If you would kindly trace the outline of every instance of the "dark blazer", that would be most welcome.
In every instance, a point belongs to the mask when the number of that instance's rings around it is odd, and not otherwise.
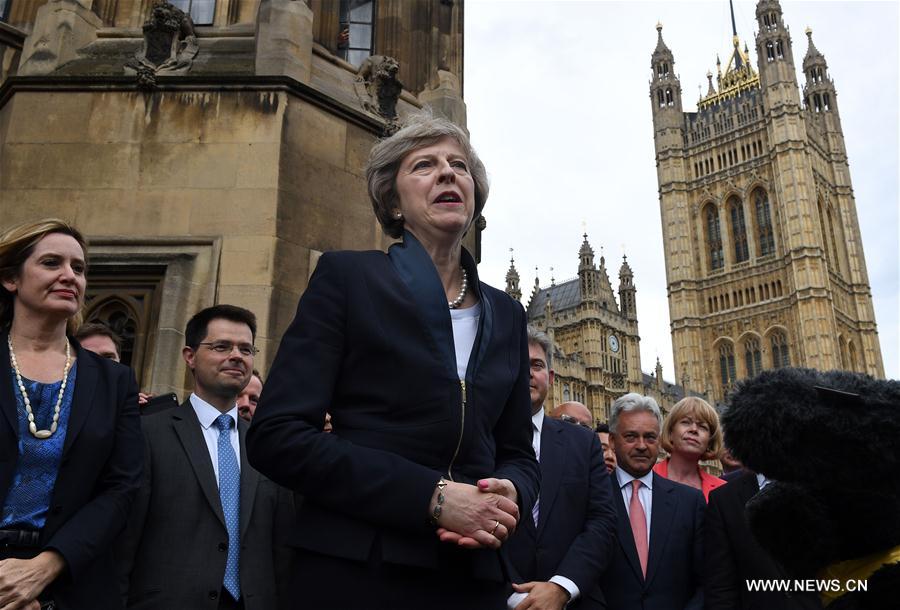
[[[780,567],[758,544],[750,531],[745,512],[745,505],[759,490],[756,474],[745,470],[743,475],[711,493],[705,517],[705,609],[710,610],[782,610],[821,609],[822,605],[816,595],[789,594],[784,592],[751,592],[746,585],[746,579],[785,579],[790,578]]]
[[[597,435],[581,427],[545,417],[542,425],[540,455],[541,482],[538,527],[529,514],[523,517],[516,532],[507,544],[514,571],[511,575],[513,582],[546,581],[557,574],[573,581],[579,588],[579,599],[568,606],[572,609],[599,608],[602,601],[599,591],[599,577],[609,564],[615,542],[616,516],[600,443]]]
[[[43,549],[56,549],[64,558],[68,568],[51,586],[52,596],[62,610],[91,608],[97,610],[121,608],[121,600],[110,574],[116,573],[112,550],[113,542],[122,531],[140,480],[142,463],[140,419],[137,406],[137,386],[132,372],[126,367],[87,351],[71,341],[76,351],[77,367],[75,386],[62,458],[45,524],[40,539]],[[0,437],[0,507],[4,504],[18,462],[18,422],[6,333],[0,333]]]
[[[216,609],[225,571],[228,537],[213,466],[196,413],[188,400],[179,407],[143,418],[146,464],[143,480],[126,533],[118,550],[120,586],[128,608],[169,610],[174,609]],[[293,519],[293,507],[290,493],[259,474],[248,464],[244,448],[247,423],[238,417],[238,429],[241,448],[240,531],[241,540],[240,573],[242,596],[246,610],[274,610],[281,607],[278,594],[287,581],[290,557],[284,542]]]
[[[479,282],[474,260],[462,251],[470,289],[477,291],[483,309],[464,384],[457,377],[451,321],[443,288],[431,258],[409,232],[402,244],[394,244],[388,252],[331,252],[323,255],[299,304],[296,317],[283,336],[248,435],[249,459],[262,473],[305,496],[293,544],[308,551],[356,561],[366,561],[373,551],[388,563],[437,569],[443,545],[428,522],[429,503],[440,476],[469,483],[488,476],[510,479],[517,488],[521,514],[528,515],[538,491],[539,471],[531,445],[529,370],[524,308],[504,293]],[[495,550],[461,551],[476,577],[504,582],[502,563]],[[334,434],[321,433],[326,410],[331,414]]]
[[[601,587],[608,610],[698,610],[702,609],[703,516],[706,503],[702,493],[698,490],[666,479],[654,473],[647,573],[646,580],[642,575],[629,519],[616,475],[610,477],[618,518],[618,547],[610,565],[601,579]]]

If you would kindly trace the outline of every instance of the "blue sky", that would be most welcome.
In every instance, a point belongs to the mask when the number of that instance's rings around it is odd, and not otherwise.
[[[706,91],[706,71],[714,72],[717,52],[725,65],[732,47],[728,2],[643,2],[466,0],[464,92],[473,142],[485,162],[491,178],[491,194],[485,210],[487,229],[483,235],[481,274],[486,281],[502,289],[512,247],[525,295],[531,293],[537,267],[542,287],[549,284],[552,273],[558,283],[576,276],[582,233],[586,230],[598,258],[602,249],[615,288],[623,250],[635,274],[643,370],[651,371],[658,356],[668,379],[674,378],[649,97],[650,57],[657,41],[656,22],[663,23],[663,38],[673,52],[682,87],[684,110],[695,111],[699,85]],[[898,2],[782,2],[784,21],[790,27],[795,61],[799,65],[808,48],[804,30],[811,26],[816,47],[825,55],[837,92],[886,373],[890,378],[900,378],[900,299],[898,232],[898,68]],[[749,45],[754,67],[755,2],[736,1],[735,8],[738,36]]]

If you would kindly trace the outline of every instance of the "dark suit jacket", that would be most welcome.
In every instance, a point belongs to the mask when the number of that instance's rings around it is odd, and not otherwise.
[[[610,477],[618,518],[618,547],[610,565],[601,579],[601,587],[608,610],[698,610],[702,609],[703,516],[706,503],[700,491],[664,478],[654,473],[647,575],[646,580],[642,575],[629,519],[616,475]]]
[[[452,331],[446,296],[432,261],[417,240],[407,232],[404,243],[393,245],[388,252],[331,252],[323,255],[299,304],[296,317],[283,336],[248,435],[249,460],[263,473],[304,496],[294,544],[309,551],[356,561],[366,561],[374,551],[385,562],[437,569],[444,546],[427,523],[430,499],[441,476],[468,483],[490,476],[510,479],[517,488],[521,514],[528,515],[537,493],[539,470],[531,445],[529,371],[524,308],[504,293],[479,282],[473,259],[462,252],[471,290],[477,291],[483,309],[464,384],[458,380]],[[505,582],[501,560],[495,551],[460,551],[476,577]],[[321,433],[326,410],[331,414],[334,434]]]
[[[540,455],[541,480],[539,525],[536,529],[530,515],[523,516],[517,531],[507,543],[510,559],[515,571],[511,575],[513,582],[547,581],[556,574],[573,580],[579,590],[579,599],[568,606],[572,609],[598,608],[602,599],[599,595],[599,577],[609,563],[615,542],[616,516],[600,443],[597,435],[578,426],[545,417],[542,425]]]
[[[43,549],[56,549],[65,559],[68,570],[51,585],[54,599],[62,610],[103,610],[121,607],[121,600],[110,575],[115,573],[112,549],[113,542],[122,531],[139,483],[142,463],[140,421],[137,405],[137,387],[132,373],[128,368],[83,349],[72,341],[77,357],[76,381],[62,458],[45,524],[40,539]],[[5,332],[0,334],[0,440],[0,507],[5,502],[18,460],[18,421]]]
[[[705,609],[710,610],[785,610],[818,609],[823,608],[816,595],[802,595],[779,592],[751,592],[746,585],[747,579],[788,579],[787,575],[778,565],[758,544],[750,531],[745,512],[745,505],[759,490],[756,474],[745,470],[743,475],[711,493],[704,523],[706,562],[705,584]]]
[[[228,537],[212,462],[195,412],[188,399],[179,407],[142,418],[146,463],[143,482],[118,553],[120,560],[120,586],[130,608],[166,610],[216,608],[226,565]],[[240,531],[241,540],[240,573],[242,596],[247,610],[273,610],[280,607],[279,590],[285,583],[291,560],[284,542],[293,517],[290,493],[258,473],[247,463],[245,447],[246,422],[238,417],[238,429],[241,448]]]

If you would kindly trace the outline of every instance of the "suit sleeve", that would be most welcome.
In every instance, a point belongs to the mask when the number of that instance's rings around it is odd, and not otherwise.
[[[530,369],[524,311],[520,305],[514,303],[514,313],[519,336],[519,371],[516,381],[501,415],[493,430],[497,451],[497,466],[494,476],[501,479],[508,479],[513,483],[517,490],[520,515],[529,515],[538,496],[540,483],[540,468],[535,456],[532,444],[532,429],[530,391]]]
[[[702,610],[704,602],[703,592],[704,544],[704,515],[706,507],[706,503],[702,493],[698,492],[694,494],[695,500],[692,510],[692,517],[694,533],[692,555],[692,583],[693,595],[686,606],[686,610]]]
[[[340,383],[346,340],[347,293],[344,274],[334,254],[326,253],[321,257],[307,289],[300,301],[295,319],[284,334],[247,437],[247,453],[250,462],[257,470],[279,484],[315,499],[318,504],[362,520],[405,530],[423,530],[427,528],[428,505],[441,473],[390,452],[357,445],[335,435],[321,432],[326,411],[331,404],[336,384]]]
[[[272,534],[273,564],[275,568],[275,580],[278,610],[286,610],[291,607],[294,600],[292,581],[292,558],[293,552],[288,543],[290,531],[296,519],[295,508],[295,495],[285,488],[278,486],[273,530]]]
[[[729,610],[740,606],[739,578],[733,550],[726,529],[720,503],[725,500],[718,494],[711,494],[704,521],[705,567],[704,597],[706,610]]]
[[[45,548],[56,550],[64,557],[70,578],[77,582],[89,564],[98,556],[109,551],[124,526],[140,481],[143,456],[141,449],[141,425],[137,402],[137,384],[131,371],[120,370],[116,382],[116,389],[110,392],[116,403],[116,423],[112,450],[97,481],[93,497],[73,515],[47,542]],[[112,374],[106,378],[113,379]]]
[[[616,529],[616,513],[613,505],[612,490],[608,480],[600,443],[596,434],[591,434],[591,442],[589,452],[590,479],[589,500],[583,530],[575,539],[555,572],[575,582],[582,596],[588,595],[596,585],[602,573],[609,565],[615,543]]]
[[[143,437],[144,465],[141,484],[136,495],[123,535],[119,539],[114,549],[118,572],[119,588],[123,601],[127,603],[130,580],[146,519],[151,497],[153,466],[152,453],[149,438],[145,431]]]

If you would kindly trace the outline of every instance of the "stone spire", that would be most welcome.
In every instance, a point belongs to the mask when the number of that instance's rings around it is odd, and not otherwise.
[[[510,249],[511,254],[510,265],[506,275],[506,293],[510,295],[514,300],[520,301],[522,294],[519,284],[520,280],[519,274],[515,267],[512,249]]]
[[[619,271],[619,297],[620,309],[623,316],[631,320],[637,320],[636,309],[636,289],[633,282],[633,273],[627,261],[627,256],[623,254],[623,261]]]

